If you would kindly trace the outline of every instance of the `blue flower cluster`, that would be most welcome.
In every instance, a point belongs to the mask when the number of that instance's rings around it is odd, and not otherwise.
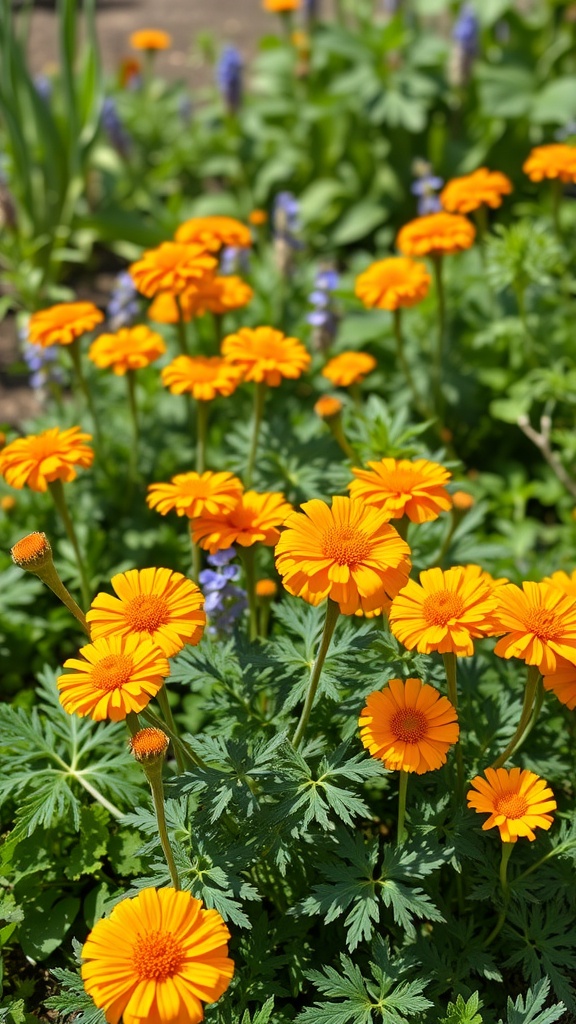
[[[36,391],[41,391],[52,383],[60,385],[64,382],[64,375],[62,369],[58,364],[58,346],[50,346],[45,348],[28,342],[28,332],[25,328],[18,331],[21,344],[22,355],[29,372],[29,386]]]
[[[296,250],[302,248],[302,244],[298,237],[300,229],[300,207],[297,199],[291,192],[282,191],[275,197],[272,214],[272,224],[274,236],[274,243],[277,266],[283,276],[288,276],[292,268],[293,255]]]
[[[106,311],[107,319],[111,330],[116,331],[132,324],[139,314],[139,306],[136,289],[131,276],[128,271],[122,271],[116,277]]]
[[[208,618],[208,632],[213,635],[230,633],[235,623],[247,608],[247,593],[235,583],[240,573],[239,566],[230,564],[237,551],[232,547],[208,556],[207,561],[212,568],[204,570],[199,574],[199,582],[205,597],[204,609]]]
[[[233,45],[228,45],[223,49],[216,68],[216,80],[229,113],[236,114],[241,107],[243,92],[243,60],[239,51]]]
[[[322,351],[326,350],[334,341],[338,326],[339,318],[334,306],[332,293],[337,289],[339,281],[339,274],[334,269],[323,269],[318,271],[315,278],[314,290],[309,294],[308,300],[314,309],[306,317],[307,321],[315,328],[314,335],[314,344]]]
[[[431,166],[427,161],[420,159],[414,161],[413,170],[415,180],[411,187],[411,192],[418,197],[418,215],[421,216],[441,211],[442,207],[437,193],[444,183],[443,179],[433,174]]]
[[[130,136],[126,130],[120,119],[115,101],[112,97],[106,97],[103,102],[101,112],[101,124],[111,144],[124,159],[129,156],[132,146],[132,141]]]

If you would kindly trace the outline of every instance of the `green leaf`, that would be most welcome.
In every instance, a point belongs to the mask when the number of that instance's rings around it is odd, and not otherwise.
[[[71,879],[79,879],[82,875],[94,873],[101,867],[102,859],[105,855],[109,833],[110,814],[98,804],[92,807],[82,807],[80,811],[80,836],[79,840],[68,853],[65,871],[66,876]]]
[[[59,947],[80,909],[80,900],[75,897],[68,897],[58,900],[53,892],[42,892],[34,899],[25,903],[25,919],[19,930],[20,943],[25,954],[35,960],[43,960]]]
[[[551,1024],[564,1015],[566,1008],[562,1002],[545,1007],[546,1002],[550,988],[550,981],[546,978],[542,978],[534,987],[529,989],[525,997],[518,996],[514,1003],[509,996],[507,1002],[507,1024]],[[504,1024],[501,1020],[498,1024]]]
[[[478,1012],[482,1005],[478,992],[475,992],[466,1002],[460,993],[455,1003],[450,1002],[447,1008],[446,1015],[440,1020],[439,1024],[482,1024],[483,1019],[481,1014]]]
[[[332,243],[337,246],[349,245],[366,237],[387,220],[388,212],[381,203],[370,199],[366,199],[352,205],[338,223],[331,236]]]
[[[535,98],[531,113],[531,121],[541,124],[546,123],[563,125],[572,121],[576,115],[576,76],[563,76],[546,84]]]

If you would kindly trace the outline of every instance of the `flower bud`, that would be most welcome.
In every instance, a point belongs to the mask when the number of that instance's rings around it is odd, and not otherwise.
[[[314,405],[314,412],[321,418],[327,420],[337,416],[341,414],[343,407],[342,403],[338,397],[326,395],[320,397]]]
[[[169,743],[169,738],[163,731],[157,728],[148,727],[138,731],[130,740],[130,751],[137,761],[145,765],[149,765],[152,763],[163,760],[166,754]]]
[[[14,563],[24,570],[32,572],[36,574],[47,566],[52,565],[53,560],[51,547],[45,532],[32,532],[17,542],[11,549],[11,555]]]
[[[273,579],[262,579],[257,581],[255,589],[256,596],[261,599],[272,599],[276,594],[278,589],[277,584]]]

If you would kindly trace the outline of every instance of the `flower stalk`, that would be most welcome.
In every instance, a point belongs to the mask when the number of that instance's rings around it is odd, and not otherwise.
[[[401,770],[399,774],[399,792],[398,815],[397,838],[396,840],[397,846],[402,846],[407,836],[405,825],[407,791],[409,772]]]
[[[503,900],[503,906],[500,912],[497,923],[484,943],[484,949],[490,945],[500,932],[505,922],[510,898],[510,892],[507,874],[508,863],[515,845],[513,842],[503,842],[500,866],[499,871],[499,876]]]
[[[69,513],[64,493],[62,481],[59,479],[48,482],[48,487],[53,500],[75,554],[80,577],[83,603],[86,608],[90,603],[90,584],[84,559],[81,552],[73,522]]]
[[[329,598],[327,602],[325,623],[321,640],[317,655],[312,665],[310,678],[305,702],[298,725],[292,739],[292,744],[296,750],[299,746],[302,740],[308,723],[318,687],[324,662],[329,649],[335,626],[340,613],[339,605]]]
[[[537,666],[529,665],[521,717],[514,735],[501,755],[490,765],[494,769],[501,768],[512,754],[516,751],[527,734],[532,717],[540,676],[540,672]]]
[[[248,489],[251,485],[255,464],[261,423],[262,421],[267,391],[267,386],[265,381],[261,381],[256,383],[255,387],[251,444],[245,478],[245,483]]]

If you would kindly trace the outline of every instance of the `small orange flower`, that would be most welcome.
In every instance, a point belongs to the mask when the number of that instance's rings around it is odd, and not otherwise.
[[[391,257],[374,263],[356,279],[355,293],[366,307],[393,310],[414,305],[426,298],[432,278],[424,265],[408,257]]]
[[[563,182],[576,182],[576,147],[563,143],[558,143],[534,147],[523,165],[523,170],[532,181],[539,182],[545,179],[558,179]]]
[[[480,813],[488,813],[489,817],[482,825],[483,831],[498,826],[502,842],[515,843],[519,837],[526,837],[532,842],[535,838],[534,829],[538,827],[548,831],[554,820],[549,812],[558,808],[553,793],[545,781],[532,772],[515,767],[509,770],[502,768],[497,769],[487,768],[484,773],[485,777],[477,776],[471,782],[472,789],[467,794],[468,806]]]
[[[139,325],[132,327],[122,328],[118,332],[102,334],[91,345],[88,354],[89,358],[101,369],[111,367],[116,375],[125,375],[127,371],[131,371],[146,367],[165,353],[166,347],[163,339],[158,333],[151,331],[146,325]]]
[[[446,762],[448,749],[458,741],[459,733],[456,710],[448,699],[440,694],[431,686],[415,678],[405,680],[391,679],[383,690],[370,693],[360,717],[361,741],[373,756],[381,759],[388,770],[398,770],[420,774],[440,768]]]
[[[261,579],[256,582],[255,589],[256,596],[262,599],[271,599],[277,594],[278,586],[274,580],[270,579]]]
[[[172,38],[168,33],[162,30],[152,29],[143,29],[135,32],[130,35],[130,45],[135,49],[143,51],[162,50],[169,48],[172,43]]]
[[[104,320],[104,315],[92,302],[70,302],[55,305],[37,312],[31,315],[28,326],[28,341],[33,344],[37,344],[44,348],[55,344],[68,345],[83,334],[91,331]]]
[[[125,88],[129,87],[133,81],[137,80],[143,71],[139,60],[132,57],[126,57],[121,60],[118,74],[120,87]]]
[[[475,498],[468,492],[461,490],[457,490],[452,493],[453,508],[460,512],[467,511],[475,505]]]
[[[493,208],[501,207],[503,196],[511,193],[513,189],[512,183],[508,177],[500,172],[494,172],[482,167],[471,174],[453,179],[445,186],[440,195],[440,201],[444,209],[451,213],[467,214],[478,209],[483,205]]]
[[[359,499],[387,513],[389,519],[402,518],[405,514],[412,522],[421,523],[436,519],[442,511],[448,511],[452,505],[452,499],[445,487],[451,476],[451,472],[439,464],[423,459],[413,460],[385,458],[377,462],[368,462],[369,469],[351,468],[356,479],[348,485],[351,497]]]
[[[0,508],[4,513],[8,514],[12,512],[16,506],[17,503],[15,498],[10,495],[5,495],[0,498]]]
[[[352,351],[346,351],[332,358],[324,367],[321,372],[323,376],[330,380],[334,386],[347,387],[361,382],[367,374],[371,373],[377,366],[376,359],[368,353]]]
[[[564,658],[558,657],[555,672],[543,676],[543,684],[545,689],[554,693],[558,700],[572,710],[576,707],[576,665]]]
[[[394,598],[390,611],[390,627],[394,635],[409,650],[416,648],[419,653],[453,653],[459,657],[471,656],[474,652],[473,639],[492,635],[495,600],[493,588],[480,567],[473,566],[455,567],[445,571],[435,567],[420,573],[420,583],[410,580],[402,591]]]
[[[343,403],[336,396],[324,395],[318,399],[314,406],[314,411],[320,418],[328,420],[340,415],[343,409]]]
[[[234,507],[230,510],[224,510],[211,514],[207,511],[191,521],[193,541],[212,554],[238,543],[242,547],[248,547],[258,542],[268,546],[275,546],[280,536],[278,528],[292,511],[292,507],[281,493],[258,493],[254,491],[248,491],[241,495]]]
[[[56,480],[68,482],[73,480],[77,477],[76,467],[88,468],[92,465],[94,454],[85,442],[91,441],[91,435],[81,432],[80,427],[73,427],[62,431],[56,427],[47,430],[38,435],[29,435],[23,438],[19,438],[8,445],[0,452],[0,473],[11,487],[22,489],[26,484],[34,491],[45,492],[49,483]]]
[[[566,595],[576,599],[576,569],[570,575],[563,571],[556,571],[548,577],[545,577],[542,582],[549,583],[557,587]]]
[[[180,293],[179,298],[183,319],[187,322],[208,312],[215,314],[223,314],[244,307],[253,299],[254,293],[250,286],[239,277],[232,275],[205,279],[199,287]],[[170,293],[160,292],[156,296],[148,311],[149,318],[159,323],[177,323],[179,319],[179,309],[174,295]]]
[[[301,0],[263,0],[263,6],[264,10],[275,13],[289,12],[298,10],[300,6]]]
[[[230,396],[242,380],[242,370],[220,357],[212,357],[200,356],[192,357],[180,355],[161,371],[162,383],[174,394],[190,393],[197,401],[209,401],[218,396]]]
[[[213,273],[217,265],[216,259],[203,246],[166,242],[155,248],[145,252],[140,260],[130,266],[129,271],[138,291],[150,298],[162,290],[176,295],[188,289],[197,288]]]
[[[119,636],[135,636],[141,640],[150,639],[168,657],[175,656],[186,644],[197,645],[202,637],[206,619],[203,609],[204,597],[194,582],[183,575],[166,568],[147,568],[140,570],[135,569],[112,576],[111,584],[117,598],[102,592],[96,595],[86,616],[92,638],[96,639]]]
[[[282,332],[267,326],[253,328],[242,328],[236,333],[227,336],[222,342],[221,351],[225,359],[242,369],[246,381],[265,382],[268,386],[276,387],[280,385],[283,378],[297,379],[309,367],[311,359],[303,344],[294,337],[286,337]]]
[[[170,671],[168,662],[162,651],[148,638],[144,639],[136,634],[122,636],[118,635],[97,638],[80,649],[81,658],[72,658],[64,662],[64,669],[76,670],[62,674],[57,681],[60,701],[67,712],[81,717],[88,716],[97,721],[108,719],[119,721],[125,719],[128,712],[141,712],[161,688]]]
[[[386,606],[406,583],[410,569],[410,549],[394,528],[389,525],[381,512],[345,497],[335,496],[332,501],[332,508],[317,499],[306,502],[286,519],[282,535],[276,547],[276,567],[287,590],[316,606],[328,597],[339,604],[341,613],[354,614],[360,610],[367,612]]]
[[[254,226],[261,226],[268,222],[268,214],[266,210],[260,209],[253,209],[248,216],[248,222]]]
[[[227,216],[205,216],[191,218],[179,226],[175,234],[175,241],[189,244],[193,243],[200,244],[212,251],[217,251],[224,246],[231,246],[237,248],[246,248],[252,245],[252,236],[247,226],[237,219]]]
[[[415,218],[402,228],[397,237],[397,246],[404,256],[438,256],[458,253],[471,247],[475,237],[475,229],[473,224],[462,215],[443,212],[439,212]]]
[[[235,507],[241,495],[243,489],[241,481],[230,473],[205,471],[204,473],[191,472],[174,476],[170,483],[155,483],[148,487],[147,505],[151,508],[155,508],[160,514],[165,515],[174,509],[178,516],[186,516],[196,518],[204,514],[216,515],[223,511],[229,511]]]
[[[130,738],[130,751],[137,761],[144,764],[156,761],[165,757],[169,744],[169,737],[161,730],[157,728],[149,727],[140,730]]]
[[[517,657],[530,665],[537,665],[543,675],[550,675],[556,671],[560,657],[576,662],[576,607],[573,597],[565,595],[559,588],[549,583],[524,582],[521,589],[513,584],[499,586],[496,592],[497,602],[494,615],[495,621],[494,634],[505,633],[495,646],[495,654],[506,659]]]

